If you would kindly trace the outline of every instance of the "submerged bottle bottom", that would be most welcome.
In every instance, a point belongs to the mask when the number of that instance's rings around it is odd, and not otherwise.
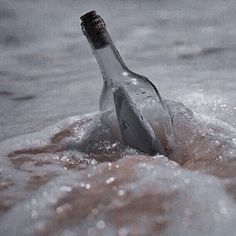
[[[126,92],[118,89],[114,94],[115,107],[101,112],[101,120],[105,125],[111,132],[113,136],[126,145],[151,155],[160,154],[164,154],[171,153],[170,142],[173,142],[173,135],[171,120],[168,114],[161,105],[161,103],[153,102],[153,100],[147,99],[146,101],[142,100],[142,106],[137,107],[132,101]]]

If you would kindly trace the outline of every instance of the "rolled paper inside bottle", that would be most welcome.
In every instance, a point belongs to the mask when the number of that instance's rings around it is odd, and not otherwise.
[[[118,122],[122,139],[125,145],[132,147],[148,154],[153,155],[158,154],[156,153],[164,154],[164,149],[161,144],[156,138],[153,130],[148,122],[138,109],[136,105],[128,94],[123,87],[119,87],[114,89],[113,94]]]
[[[107,32],[106,30],[106,26],[104,21],[100,16],[96,14],[96,11],[92,11],[90,12],[89,12],[80,17],[82,21],[81,25],[84,35],[91,41],[93,46],[97,49],[104,47],[108,44],[109,37]]]

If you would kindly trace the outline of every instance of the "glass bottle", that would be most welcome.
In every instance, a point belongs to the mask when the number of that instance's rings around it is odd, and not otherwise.
[[[110,37],[106,29],[106,26],[103,20],[94,10],[80,17],[82,21],[81,25],[84,35],[87,37],[102,74],[104,83],[99,103],[99,107],[101,114],[101,120],[115,136],[127,145],[153,155],[157,153],[166,154],[171,151],[171,142],[173,142],[173,136],[171,117],[169,109],[165,102],[160,95],[157,89],[151,81],[146,77],[133,72],[126,66]]]

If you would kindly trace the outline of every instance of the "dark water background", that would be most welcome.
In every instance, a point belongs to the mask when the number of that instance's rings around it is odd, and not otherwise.
[[[68,116],[87,113],[98,109],[98,100],[102,84],[102,78],[87,42],[81,31],[79,17],[87,11],[95,9],[105,19],[109,31],[120,53],[129,67],[133,70],[149,77],[157,86],[164,98],[180,101],[196,112],[220,119],[235,127],[236,123],[236,38],[235,19],[236,4],[234,0],[220,1],[188,1],[184,0],[150,1],[108,1],[42,0],[38,1],[22,0],[1,0],[0,5],[0,121],[0,140],[38,130]]]

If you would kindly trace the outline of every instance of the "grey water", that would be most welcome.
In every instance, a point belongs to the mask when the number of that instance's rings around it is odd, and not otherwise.
[[[155,83],[164,98],[182,102],[194,111],[214,117],[227,122],[235,127],[236,102],[235,93],[236,60],[235,1],[200,1],[196,2],[180,0],[176,1],[81,1],[45,0],[35,1],[25,0],[19,1],[15,0],[1,1],[0,8],[0,72],[0,140],[38,130],[68,116],[87,113],[98,109],[98,99],[102,85],[102,78],[87,42],[80,29],[80,15],[94,8],[105,19],[109,31],[123,59],[132,70],[148,77]]]
[[[0,0],[0,182],[0,235],[86,235],[90,236],[107,235],[127,236],[132,235],[231,235],[235,232],[236,208],[236,158],[236,5],[235,0],[201,0],[197,1],[179,0],[126,0],[77,0]],[[168,100],[174,114],[174,127],[178,142],[173,145],[174,153],[167,157],[163,156],[147,157],[116,142],[98,121],[98,101],[102,86],[102,77],[85,37],[82,34],[79,17],[90,10],[96,10],[105,20],[110,34],[122,57],[130,69],[149,78],[157,87],[163,97]]]

